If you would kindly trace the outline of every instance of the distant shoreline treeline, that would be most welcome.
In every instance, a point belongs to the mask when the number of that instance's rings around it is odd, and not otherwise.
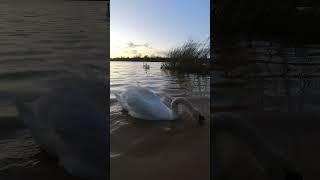
[[[164,62],[169,61],[169,59],[164,57],[150,57],[147,56],[143,57],[123,57],[115,58],[111,58],[110,61],[127,61],[142,62]]]
[[[141,58],[134,57],[132,58],[127,57],[125,58],[111,58],[110,61],[122,61],[139,62],[168,62],[172,60],[172,59],[164,57],[150,58],[139,57]],[[204,59],[200,60],[203,62],[207,62],[210,61],[209,57],[208,59]]]

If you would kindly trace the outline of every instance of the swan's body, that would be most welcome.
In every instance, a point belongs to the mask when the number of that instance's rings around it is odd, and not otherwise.
[[[199,111],[194,108],[189,101],[184,98],[177,98],[173,100],[171,104],[171,108],[165,105],[161,100],[159,96],[158,96],[149,89],[137,86],[131,86],[121,93],[116,94],[117,99],[121,106],[133,117],[146,120],[173,120],[177,119],[179,115],[178,108],[179,104],[185,105],[197,119],[200,115]]]
[[[27,124],[36,143],[48,153],[57,157],[60,165],[64,167],[69,173],[76,176],[94,178],[102,178],[106,177],[106,163],[108,159],[107,148],[108,138],[107,123],[105,113],[106,112],[97,107],[96,99],[93,95],[95,94],[82,91],[85,86],[79,85],[82,87],[57,90],[47,96],[41,97],[35,101],[31,106],[24,103],[18,102],[17,107],[20,118]],[[94,91],[98,92],[104,88],[96,88],[91,84],[90,88]]]

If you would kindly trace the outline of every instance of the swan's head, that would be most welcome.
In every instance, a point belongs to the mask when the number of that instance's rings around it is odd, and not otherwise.
[[[175,98],[172,102],[171,105],[173,112],[174,112],[179,116],[183,115],[188,112],[189,113],[191,113],[193,119],[195,119],[198,123],[200,125],[204,123],[205,118],[200,111],[191,104],[186,98],[180,97],[179,98]],[[179,110],[179,105],[182,105],[183,109],[184,110]]]

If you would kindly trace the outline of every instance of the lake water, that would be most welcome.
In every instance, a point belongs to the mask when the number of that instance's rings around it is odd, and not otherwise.
[[[106,62],[106,58],[109,57],[109,46],[107,42],[109,41],[109,25],[106,18],[106,2],[90,1],[21,1],[15,0],[13,1],[4,1],[0,2],[0,25],[0,117],[0,179],[56,179],[71,178],[60,168],[58,168],[55,161],[51,161],[47,156],[43,155],[31,137],[30,132],[25,127],[17,118],[16,110],[13,102],[18,99],[23,101],[27,101],[41,95],[51,91],[50,81],[65,77],[71,74],[78,76],[86,76],[85,72],[89,69],[96,71],[105,72]]]
[[[114,93],[119,92],[123,90],[130,85],[139,85],[143,87],[149,88],[158,93],[164,93],[174,97],[198,96],[205,97],[209,97],[210,93],[210,79],[208,75],[207,76],[194,74],[183,74],[173,73],[168,71],[164,71],[160,69],[162,62],[146,62],[150,67],[150,69],[143,69],[143,62],[120,62],[110,61],[110,90],[111,94],[110,98],[114,100]]]
[[[118,62],[112,61],[110,64],[110,107],[111,173],[111,179],[126,179],[130,178],[135,179],[209,179],[209,117],[210,115],[209,110],[210,80],[209,76],[198,75],[194,74],[183,74],[171,73],[160,69],[161,62],[145,62],[151,67],[147,70],[143,68],[143,62]],[[137,85],[148,88],[158,94],[164,102],[168,104],[173,98],[180,97],[188,98],[194,106],[198,108],[205,116],[207,121],[204,126],[198,127],[196,123],[187,121],[178,125],[178,131],[171,134],[166,132],[166,128],[171,125],[166,122],[152,122],[132,118],[127,113],[123,111],[120,105],[115,98],[115,93],[120,92],[130,85]]]

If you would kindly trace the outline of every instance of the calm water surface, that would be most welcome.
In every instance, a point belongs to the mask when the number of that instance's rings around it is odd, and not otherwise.
[[[110,88],[111,94],[110,98],[114,100],[114,93],[124,90],[127,86],[132,85],[139,85],[143,87],[149,88],[158,93],[165,93],[169,95],[174,97],[183,96],[201,96],[208,97],[210,93],[209,82],[209,76],[202,76],[194,74],[177,74],[164,71],[160,69],[162,62],[146,62],[150,65],[150,69],[143,69],[143,62],[116,62],[112,61],[110,64]]]

